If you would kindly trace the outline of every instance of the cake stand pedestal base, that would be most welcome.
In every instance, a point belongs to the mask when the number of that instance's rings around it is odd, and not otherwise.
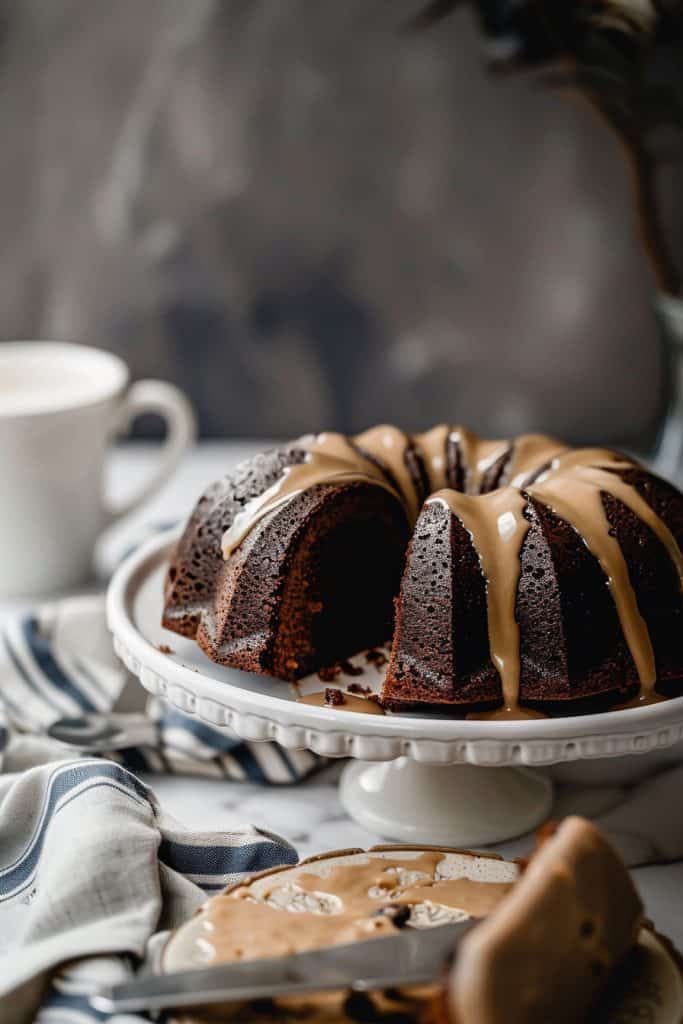
[[[427,765],[405,757],[389,762],[352,762],[345,768],[340,785],[340,795],[343,806],[352,818],[364,827],[387,838],[403,842],[468,847],[505,841],[530,831],[548,818],[552,802],[552,784],[549,779],[528,769],[503,767],[480,767],[464,764],[444,765]]]

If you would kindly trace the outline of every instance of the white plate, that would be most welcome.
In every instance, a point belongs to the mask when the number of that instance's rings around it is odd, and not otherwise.
[[[635,952],[629,965],[628,979],[620,987],[620,991],[603,1004],[593,1024],[629,1024],[633,1022],[646,1022],[650,1024],[679,1024],[683,1018],[683,983],[680,970],[663,942],[649,930],[643,929]],[[197,960],[196,938],[201,931],[202,917],[200,911],[171,935],[162,953],[162,968],[167,973],[197,968],[206,965]],[[292,868],[277,869],[264,873],[264,883],[260,884],[258,875],[252,883],[249,879],[240,884],[252,885],[257,897],[261,894],[264,885],[270,886],[273,873],[279,875],[281,884],[294,881],[301,869],[318,872],[323,876],[333,867],[364,855],[362,850],[328,854],[321,858],[311,858]],[[409,861],[421,851],[403,847],[399,855]],[[397,857],[396,849],[384,853],[379,851],[370,851],[376,856]],[[445,859],[462,857],[462,854],[444,852]],[[494,861],[495,866],[509,862]],[[193,1020],[189,1012],[185,1020]]]
[[[369,853],[376,859],[388,859],[392,861],[404,861],[408,870],[412,861],[423,853],[424,849],[417,847],[402,846],[398,847],[380,847],[365,851],[358,849],[330,852],[305,859],[292,867],[275,868],[258,873],[238,883],[238,887],[248,886],[257,900],[262,900],[265,892],[269,892],[273,885],[273,877],[277,878],[278,888],[295,885],[298,877],[303,872],[321,876],[322,880],[334,869],[351,864],[367,862]],[[195,941],[202,933],[203,913],[201,909],[170,936],[163,950],[161,964],[165,973],[206,967],[206,960],[202,958],[201,948]],[[519,867],[513,862],[495,856],[479,855],[445,849],[440,867],[447,866],[454,877],[463,877],[462,863],[475,864],[475,877],[478,882],[488,875],[486,881],[509,883],[516,881],[519,876]],[[321,880],[320,891],[325,892],[325,884]],[[292,920],[295,928],[296,922],[295,916]],[[428,899],[430,890],[425,890]],[[236,887],[228,886],[225,891]]]
[[[287,748],[307,748],[326,756],[347,756],[372,761],[387,761],[405,755],[423,764],[536,765],[648,752],[670,746],[683,738],[683,697],[640,708],[559,719],[478,722],[446,718],[436,713],[372,716],[296,703],[296,688],[269,677],[250,674],[213,664],[192,641],[162,629],[163,580],[170,548],[178,533],[169,531],[152,539],[128,558],[115,573],[109,588],[107,604],[108,622],[118,654],[150,693],[161,696],[187,714],[196,715],[216,727],[228,727],[247,740],[275,740]],[[363,684],[378,687],[382,677],[360,657],[364,667]],[[324,686],[316,676],[299,684],[302,691],[319,690]],[[172,647],[172,653],[161,653],[160,646]]]

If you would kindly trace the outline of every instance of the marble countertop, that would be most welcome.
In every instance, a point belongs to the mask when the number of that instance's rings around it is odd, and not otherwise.
[[[225,830],[246,821],[279,833],[296,845],[301,857],[331,849],[370,846],[383,840],[350,820],[338,799],[337,782],[342,765],[335,763],[301,785],[285,787],[262,787],[247,783],[155,776],[147,779],[165,809],[186,826],[204,831]],[[203,442],[188,456],[175,476],[149,505],[106,539],[99,557],[105,565],[121,554],[144,522],[168,522],[185,515],[204,486],[245,456],[266,446],[264,442]],[[661,929],[683,949],[683,861],[672,864],[637,869],[634,874],[650,915]],[[135,487],[155,462],[155,446],[133,444],[119,448],[112,457],[110,487],[116,497],[122,497]],[[557,786],[555,814],[560,815],[570,812],[600,813],[601,788],[594,785],[578,797],[576,789]],[[502,852],[517,851],[515,846],[497,847]],[[673,806],[670,814],[681,814],[679,806]]]

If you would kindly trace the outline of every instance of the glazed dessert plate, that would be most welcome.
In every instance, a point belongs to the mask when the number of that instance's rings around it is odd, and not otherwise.
[[[164,973],[202,968],[214,962],[258,958],[260,940],[274,945],[268,954],[277,955],[277,946],[289,934],[296,945],[307,945],[301,934],[315,915],[324,936],[325,926],[340,921],[333,931],[328,927],[324,945],[343,940],[345,933],[352,942],[357,923],[344,916],[344,902],[360,909],[370,919],[381,922],[384,914],[396,914],[396,899],[409,902],[406,927],[429,928],[472,915],[491,914],[520,876],[517,864],[489,856],[431,848],[382,847],[369,851],[339,851],[304,861],[295,867],[266,872],[229,891],[227,896],[212,900],[188,922],[172,934],[161,956]],[[623,968],[614,979],[592,1017],[594,1024],[616,1024],[645,1020],[653,1024],[679,1024],[683,1016],[683,985],[679,966],[667,942],[645,927]],[[187,1011],[181,1019],[188,1024],[207,1019],[244,1024],[279,1023],[302,1018],[315,1024],[358,1020],[343,994],[276,1000],[265,1006],[251,1005],[214,1007],[203,1013]],[[373,995],[373,1020],[382,1021],[382,1014],[403,1014],[400,1019],[430,1022],[441,1018],[431,1014],[440,987],[431,987]],[[368,884],[384,864],[385,878],[395,879],[396,889],[379,891]],[[237,927],[233,919],[235,913],[248,927]],[[358,932],[354,938],[368,937]]]

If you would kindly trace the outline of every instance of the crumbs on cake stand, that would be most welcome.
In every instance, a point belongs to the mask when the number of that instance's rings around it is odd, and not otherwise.
[[[366,661],[369,664],[373,665],[378,669],[387,663],[388,659],[386,652],[380,649],[374,649],[374,648],[367,651],[365,655]]]

